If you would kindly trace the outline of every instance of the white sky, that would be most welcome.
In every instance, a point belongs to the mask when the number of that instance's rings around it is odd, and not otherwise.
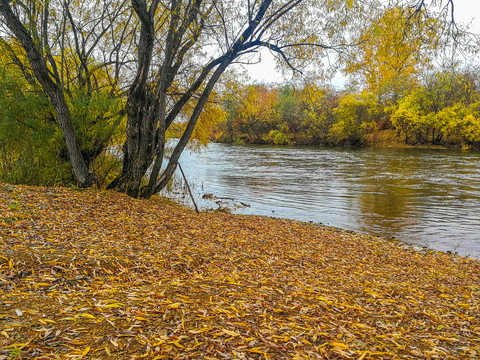
[[[470,24],[470,31],[476,33],[480,33],[480,0],[454,0],[454,18],[457,23]],[[261,63],[246,66],[250,77],[255,81],[268,83],[273,82],[282,82],[283,78],[281,74],[275,70],[275,65],[273,57],[267,50],[263,50],[261,56]],[[343,82],[340,75],[337,79],[333,79],[332,83],[337,85]],[[447,0],[443,0],[444,5]]]

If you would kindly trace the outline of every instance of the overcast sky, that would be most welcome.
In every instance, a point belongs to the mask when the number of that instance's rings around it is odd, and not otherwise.
[[[470,24],[472,32],[480,33],[480,0],[454,0],[454,18],[457,23]],[[275,64],[272,55],[270,55],[268,51],[264,50],[262,53],[261,63],[253,65],[249,65],[246,67],[251,78],[256,81],[261,82],[282,82],[283,78],[279,72],[275,71]],[[447,0],[443,0],[444,5]],[[335,80],[333,82],[335,85]]]

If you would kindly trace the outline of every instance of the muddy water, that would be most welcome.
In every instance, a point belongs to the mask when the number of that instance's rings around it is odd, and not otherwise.
[[[288,218],[315,222],[374,235],[390,237],[439,250],[457,252],[462,255],[480,258],[480,153],[451,150],[399,149],[328,149],[210,144],[207,149],[196,153],[185,152],[180,161],[197,201],[201,208],[236,207],[235,212]],[[185,202],[189,202],[188,197],[184,196]]]

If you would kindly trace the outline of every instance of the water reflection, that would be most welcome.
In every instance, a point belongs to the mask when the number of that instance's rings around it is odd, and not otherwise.
[[[237,209],[241,213],[283,217],[316,222],[386,237],[393,236],[397,238],[444,251],[457,251],[461,254],[480,258],[480,219],[478,213],[480,209],[480,153],[464,153],[452,150],[376,149],[323,149],[278,147],[238,146],[211,144],[206,151],[198,153],[185,153],[181,159],[182,166],[193,187],[196,199],[201,202],[201,206],[216,208],[216,204],[206,200],[200,200],[203,194],[210,193],[218,197],[231,198],[251,206]]]

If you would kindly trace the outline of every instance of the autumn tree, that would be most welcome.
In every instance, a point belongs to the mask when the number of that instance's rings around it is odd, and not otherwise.
[[[332,143],[339,145],[361,145],[364,141],[364,135],[370,131],[375,130],[377,126],[376,120],[381,113],[379,106],[375,100],[374,94],[368,92],[364,92],[358,95],[352,94],[348,94],[340,99],[338,107],[333,110],[336,117],[336,122],[331,128],[329,132],[329,137]]]
[[[129,89],[126,109],[127,115],[127,139],[123,147],[124,159],[122,174],[110,186],[133,196],[149,197],[164,187],[174,172],[181,154],[190,139],[202,111],[214,87],[229,66],[236,62],[249,62],[251,56],[264,47],[277,54],[284,63],[292,68],[300,66],[302,59],[315,56],[313,50],[324,51],[335,38],[327,39],[325,29],[333,25],[319,15],[345,10],[353,6],[342,1],[327,4],[302,0],[280,1],[267,0],[247,2],[227,1],[172,1],[165,5],[159,2],[133,1],[132,5],[139,22],[138,63],[135,77]],[[193,103],[188,119],[185,129],[168,161],[164,167],[165,130],[178,118],[187,103]],[[174,85],[183,89],[179,97],[171,91]],[[296,20],[300,14],[309,21],[302,25]],[[206,43],[209,47],[209,53],[198,56]],[[155,64],[151,61],[155,49],[157,58]],[[165,25],[159,26],[158,21]]]
[[[117,27],[121,27],[122,4],[113,1],[97,2],[47,1],[42,2],[34,1],[14,2],[7,0],[1,0],[0,5],[1,24],[0,37],[0,47],[9,66],[16,65],[22,72],[31,87],[39,86],[50,100],[56,120],[62,131],[69,160],[78,183],[83,186],[89,186],[96,181],[94,174],[89,171],[89,166],[93,161],[106,147],[112,131],[119,123],[121,118],[107,102],[117,108],[115,95],[116,81],[109,74],[113,72],[107,72],[105,59],[109,59],[110,63],[120,64],[123,59],[117,50],[117,45],[123,41],[121,34],[111,38],[111,33],[120,31]],[[81,137],[89,139],[89,146],[83,146]],[[100,133],[93,131],[88,124],[100,128]],[[105,48],[106,43],[113,48],[109,50]],[[72,108],[76,109],[77,113],[72,115]],[[99,101],[104,103],[99,107]],[[75,116],[79,117],[75,123]]]
[[[237,126],[240,134],[248,135],[249,143],[264,143],[269,132],[277,126],[277,116],[276,105],[278,101],[278,90],[275,88],[269,88],[264,85],[252,85],[247,87],[245,94],[238,110],[238,117],[236,121]]]
[[[415,87],[419,81],[418,75],[431,64],[435,56],[435,49],[439,48],[440,24],[438,18],[430,17],[427,12],[420,8],[402,7],[397,5],[393,7],[387,7],[377,16],[370,17],[368,25],[360,29],[357,39],[358,45],[352,48],[348,57],[344,58],[345,66],[344,71],[348,74],[353,74],[359,77],[366,85],[366,90],[378,93],[381,97],[395,101]]]

